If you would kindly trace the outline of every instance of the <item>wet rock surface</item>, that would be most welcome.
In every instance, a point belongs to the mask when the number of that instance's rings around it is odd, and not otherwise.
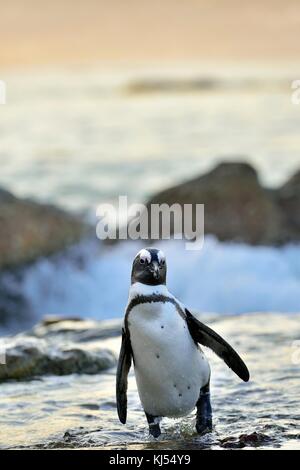
[[[99,322],[76,320],[60,320],[52,321],[48,320],[44,323],[39,324],[34,328],[26,333],[13,337],[0,339],[0,350],[5,353],[5,364],[0,366],[0,381],[11,380],[25,380],[44,375],[66,375],[74,373],[81,374],[95,374],[114,366],[116,362],[116,356],[112,351],[97,344],[97,340],[118,334],[120,330],[116,321],[108,322]]]
[[[258,447],[269,443],[273,439],[265,434],[254,432],[250,434],[241,434],[240,436],[234,437],[235,436],[225,438],[220,440],[221,447],[226,448],[243,448],[248,446],[251,447]]]
[[[38,338],[47,338],[48,341],[63,341],[86,342],[117,336],[121,334],[122,324],[122,320],[120,319],[98,321],[90,320],[86,320],[78,318],[72,318],[48,316],[40,323],[27,332],[26,335]]]
[[[297,346],[300,335],[300,315],[276,314],[251,314],[242,316],[214,317],[199,316],[204,321],[210,325],[236,348],[248,365],[251,375],[250,383],[243,383],[212,353],[205,348],[212,370],[211,390],[214,421],[213,432],[199,437],[195,431],[195,413],[179,420],[164,419],[162,423],[162,435],[157,441],[149,437],[145,418],[138,396],[133,371],[129,375],[128,408],[128,420],[125,426],[118,421],[115,399],[115,368],[110,368],[94,375],[78,373],[63,376],[45,375],[30,380],[1,382],[0,387],[0,423],[1,429],[0,448],[35,448],[39,449],[56,448],[138,449],[181,449],[239,449],[262,448],[300,449],[299,428],[300,424],[299,389],[300,380],[299,357]],[[120,345],[120,336],[109,335],[101,338],[74,344],[91,348],[95,346],[113,351],[117,356]],[[45,334],[39,338],[31,333],[25,337],[31,341],[52,341],[55,336]],[[43,326],[48,327],[61,324],[66,329],[63,322],[49,321]],[[64,341],[62,331],[57,338],[57,345]],[[79,330],[80,320],[72,322]]]

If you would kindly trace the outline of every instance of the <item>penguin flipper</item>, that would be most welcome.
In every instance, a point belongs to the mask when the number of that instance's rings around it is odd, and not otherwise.
[[[118,363],[117,370],[116,390],[117,408],[119,419],[122,424],[126,424],[127,412],[127,397],[128,375],[131,366],[132,358],[132,353],[129,335],[126,332],[124,328],[122,330],[122,340]]]
[[[213,330],[198,320],[185,308],[186,317],[186,321],[191,335],[194,341],[208,347],[214,351],[242,380],[246,382],[249,380],[250,376],[248,369],[244,362],[233,348],[219,335]]]

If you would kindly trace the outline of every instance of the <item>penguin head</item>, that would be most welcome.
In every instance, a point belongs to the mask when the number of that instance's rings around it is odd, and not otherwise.
[[[166,284],[166,262],[164,253],[160,250],[153,248],[145,248],[138,252],[133,262],[132,268],[131,279],[131,283],[139,282],[144,284],[151,285],[155,285]]]

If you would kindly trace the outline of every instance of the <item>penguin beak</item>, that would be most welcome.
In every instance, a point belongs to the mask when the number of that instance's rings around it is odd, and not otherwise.
[[[154,278],[157,279],[159,278],[160,274],[159,270],[159,266],[157,262],[155,261],[154,260],[151,264],[151,268],[150,270],[153,275]]]

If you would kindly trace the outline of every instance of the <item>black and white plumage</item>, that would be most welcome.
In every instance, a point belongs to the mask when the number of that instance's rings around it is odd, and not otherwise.
[[[249,372],[243,361],[230,345],[215,332],[195,318],[166,288],[166,260],[162,251],[152,248],[140,250],[133,262],[130,290],[122,334],[122,342],[117,371],[117,382],[116,387],[118,415],[121,422],[125,424],[127,416],[127,377],[133,360],[137,386],[141,402],[148,421],[150,433],[157,438],[160,434],[159,422],[161,417],[179,417],[188,414],[197,406],[196,428],[200,434],[212,429],[212,415],[209,390],[210,366],[199,344],[210,347],[243,381],[249,381]]]

